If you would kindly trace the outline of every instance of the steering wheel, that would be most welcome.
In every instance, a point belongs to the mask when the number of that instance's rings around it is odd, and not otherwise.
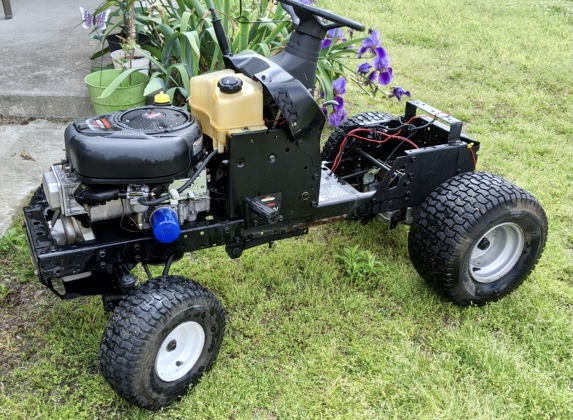
[[[341,16],[329,11],[318,8],[317,7],[305,4],[297,0],[278,0],[283,4],[283,8],[291,15],[294,24],[298,26],[299,16],[309,15],[308,14],[325,19],[332,23],[325,23],[317,18],[316,21],[326,30],[342,27],[347,27],[359,31],[365,31],[365,26],[357,22]]]

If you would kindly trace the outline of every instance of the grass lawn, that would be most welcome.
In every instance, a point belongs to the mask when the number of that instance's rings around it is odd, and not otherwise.
[[[380,223],[345,222],[312,229],[309,235],[246,251],[239,260],[230,260],[221,248],[195,253],[174,266],[171,273],[194,278],[217,294],[230,315],[229,328],[216,364],[195,389],[168,409],[154,413],[130,406],[113,392],[98,371],[98,344],[107,319],[99,298],[60,301],[36,281],[18,223],[0,243],[0,419],[203,418],[274,419],[279,418],[570,419],[572,414],[572,247],[572,56],[573,0],[435,0],[428,2],[397,0],[319,0],[318,5],[380,30],[382,40],[392,59],[396,83],[410,90],[414,96],[463,120],[466,133],[482,142],[477,170],[497,173],[534,194],[546,210],[549,220],[549,237],[545,253],[531,276],[516,292],[498,302],[482,307],[459,308],[440,297],[416,274],[407,256],[407,225],[393,230]],[[356,244],[360,252],[379,261],[373,274],[349,276],[337,256]],[[369,99],[354,89],[347,97],[350,113],[379,109],[400,115],[404,104]]]

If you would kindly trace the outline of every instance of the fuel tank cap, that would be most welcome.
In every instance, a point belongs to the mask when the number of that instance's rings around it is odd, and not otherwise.
[[[218,87],[219,87],[222,93],[229,94],[239,93],[242,89],[243,83],[241,79],[235,76],[227,76],[220,79],[218,83]]]

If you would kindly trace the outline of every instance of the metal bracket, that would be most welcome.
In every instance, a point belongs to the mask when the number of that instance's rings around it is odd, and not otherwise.
[[[416,115],[417,109],[419,109],[429,114],[430,116],[450,124],[450,128],[448,138],[448,142],[455,142],[461,139],[463,122],[445,112],[439,110],[419,100],[413,100],[406,103],[405,114],[406,121]]]

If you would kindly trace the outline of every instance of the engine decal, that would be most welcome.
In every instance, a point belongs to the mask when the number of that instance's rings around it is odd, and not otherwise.
[[[142,114],[142,117],[148,119],[161,119],[166,117],[166,114],[162,112],[156,111],[152,111]]]
[[[93,118],[91,119],[86,120],[86,122],[88,126],[91,130],[111,129],[112,127],[111,123],[105,118],[96,119],[98,118]]]

